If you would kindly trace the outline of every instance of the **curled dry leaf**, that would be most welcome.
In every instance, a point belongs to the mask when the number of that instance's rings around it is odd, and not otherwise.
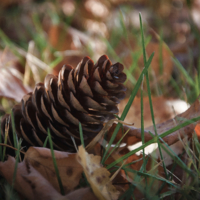
[[[72,154],[65,152],[53,151],[55,152],[55,156],[59,171],[60,176],[62,181],[65,193],[66,194],[73,190],[79,183],[81,176],[81,174],[83,170],[81,166],[77,161],[76,158],[76,154]],[[40,148],[30,147],[25,156],[24,162],[29,163],[48,181],[51,183],[54,188],[58,191],[60,191],[59,186],[57,179],[50,150],[46,148]]]
[[[40,173],[31,166],[30,167],[30,175],[29,173],[26,177],[25,175],[24,178],[27,182],[27,184],[31,187],[33,195],[31,199],[36,200],[34,199],[41,200],[85,200],[97,200],[97,198],[93,193],[90,188],[82,188],[75,190],[64,196],[63,196],[59,193],[52,186],[44,177],[40,175]]]
[[[113,186],[109,177],[110,175],[110,173],[106,168],[102,167],[100,161],[101,161],[101,157],[100,156],[96,156],[92,154],[88,154],[83,147],[84,146],[80,146],[79,149],[77,156],[78,161],[79,161],[82,166],[87,179],[90,184],[93,191],[96,196],[101,200],[117,200],[120,194],[120,192]]]
[[[23,96],[27,93],[31,91],[32,90],[28,87],[23,85],[22,78],[22,72],[23,68],[20,63],[16,56],[12,53],[6,49],[2,52],[0,52],[0,78],[1,82],[0,87],[0,96],[8,98],[14,99],[19,102]]]
[[[177,126],[178,125],[183,123],[188,120],[192,120],[192,119],[197,117],[200,116],[200,99],[198,98],[186,111],[178,115],[177,115],[172,119],[171,119],[159,124],[156,124],[156,127],[158,135],[160,135],[165,132]],[[163,139],[168,145],[172,145],[173,144],[179,140],[179,135],[182,139],[186,136],[191,136],[194,132],[194,131],[196,124],[200,122],[200,120],[197,121],[179,129],[180,130],[175,131],[169,135],[165,136]],[[123,126],[124,133],[125,132],[129,130],[128,134],[127,132],[127,137],[131,136],[135,136],[135,137],[140,139],[141,141],[141,129],[132,126],[124,125]],[[152,135],[148,133],[151,132],[154,136],[155,134],[154,128],[155,127],[151,126],[144,129],[144,138],[146,142],[152,139]],[[122,137],[123,133],[120,129],[119,133],[118,138]],[[108,139],[110,138],[112,133],[110,132],[109,131]],[[114,123],[113,126],[117,126]]]
[[[73,199],[80,200],[95,200],[97,199],[90,189],[91,188],[82,188],[74,191],[64,196],[61,195],[40,173],[29,164],[27,168],[27,163],[23,162],[18,164],[18,168],[17,172],[16,181],[14,186],[17,192],[27,199],[32,200],[36,200],[34,199],[41,200],[75,200]],[[12,184],[13,175],[15,164],[15,160],[13,157],[9,156],[7,161],[3,162],[0,162],[0,174],[7,180],[9,184]]]
[[[98,200],[98,199],[94,194],[91,189],[92,188],[86,187],[88,188],[82,188],[75,190],[71,192],[67,195],[66,196],[66,197],[62,197],[58,200],[66,200],[67,197],[67,199],[68,200]]]
[[[29,170],[30,172],[28,175],[23,177],[29,186],[31,187],[33,195],[31,198],[34,200],[36,199],[39,200],[83,200],[98,200],[98,198],[94,195],[92,191],[89,187],[87,188],[82,188],[75,190],[64,196],[63,196],[57,191],[55,189],[40,173],[31,166],[30,166]]]
[[[187,142],[188,138],[194,133],[194,128],[196,131],[198,135],[199,126],[194,125],[200,122],[196,120],[196,122],[181,128],[178,130],[163,138],[163,139],[171,148],[177,155],[180,155],[184,150],[184,142]],[[173,119],[168,120],[165,122],[156,125],[156,127],[158,135],[160,135],[170,129],[173,128],[187,120],[190,120],[196,117],[200,116],[200,102],[198,98],[191,106],[190,108],[183,113],[178,115]],[[142,145],[137,142],[141,141],[141,129],[131,126],[123,125],[123,130],[120,128],[114,141],[115,144],[121,139],[125,132],[129,130],[129,131],[125,136],[121,142],[126,144],[126,145],[123,150],[119,153],[122,154],[122,155],[128,151],[132,150]],[[151,152],[156,149],[156,150],[155,154],[152,156],[158,159],[160,158],[160,154],[155,144],[152,144],[152,147],[148,146],[146,150],[145,148],[145,153],[147,154],[151,153]],[[153,126],[144,129],[144,137],[146,142],[152,139],[152,137],[149,133],[149,131],[155,134]],[[173,161],[171,157],[164,151],[162,151],[163,156],[164,160],[166,166],[169,166]],[[111,128],[109,129],[107,137],[108,141],[110,139],[114,130],[117,124],[113,124]],[[180,141],[180,136],[184,140]]]
[[[174,99],[166,98],[162,96],[157,96],[159,97],[152,97],[152,101],[154,113],[154,119],[156,124],[161,123],[172,118],[177,114],[179,114],[187,110],[189,106],[187,104],[185,101],[178,99]],[[141,100],[139,97],[135,97],[135,98],[124,121],[128,123],[134,123],[134,127],[140,128],[141,126],[141,109],[139,105],[140,105]],[[151,111],[150,110],[149,100],[148,96],[147,96],[143,98],[143,107],[144,123],[144,127],[148,127],[152,125]],[[119,116],[122,113],[128,101],[128,98],[124,99],[124,101],[123,99],[119,105]]]
[[[59,194],[61,198],[59,186],[56,175],[50,150],[46,148],[42,148],[30,147],[25,156],[24,161],[18,164],[16,179],[14,187],[21,195],[28,199],[50,199],[49,196],[51,196],[51,199],[58,199]],[[66,152],[62,152],[54,151],[57,164],[59,172],[62,182],[65,194],[67,194],[75,188],[79,183],[81,176],[83,170],[81,165],[77,162],[76,158],[76,154],[71,154]],[[15,159],[9,156],[7,161],[4,162],[0,162],[0,175],[4,177],[11,185],[13,180],[13,175],[15,164]],[[45,198],[38,198],[39,194]],[[33,198],[34,195],[38,195],[37,198]]]
[[[25,162],[21,162],[23,163],[18,163],[18,165],[16,177],[14,187],[21,195],[28,199],[31,199],[32,195],[33,197],[33,192],[30,185],[29,185],[23,177],[24,176],[28,175],[28,173]],[[15,158],[9,156],[6,162],[0,162],[0,175],[5,178],[10,185],[12,184],[14,170],[15,164]]]
[[[54,200],[58,199],[62,197],[61,195],[40,173],[30,165],[29,164],[28,169],[29,174],[27,175],[23,175],[22,177],[26,183],[26,185],[30,187],[31,189],[31,194],[33,195],[27,194],[30,196],[26,196],[26,198],[34,200],[36,199],[39,200]],[[67,200],[67,198],[65,199]],[[22,190],[23,192],[23,189]]]

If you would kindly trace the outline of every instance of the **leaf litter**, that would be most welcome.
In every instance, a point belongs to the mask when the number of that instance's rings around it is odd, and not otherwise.
[[[144,162],[142,159],[142,155],[136,155],[134,154],[125,159],[125,163],[122,168],[113,179],[109,177],[114,173],[105,168],[114,161],[120,158],[124,155],[123,151],[128,147],[123,148],[117,152],[114,151],[105,163],[105,165],[101,165],[101,148],[97,148],[101,139],[101,138],[92,143],[92,147],[98,150],[94,154],[88,154],[86,150],[80,145],[78,153],[72,153],[55,151],[55,156],[65,193],[65,197],[61,195],[59,185],[57,180],[50,150],[46,148],[30,147],[26,153],[23,162],[18,163],[16,178],[14,186],[15,190],[24,197],[28,199],[69,199],[79,194],[80,199],[87,199],[88,194],[93,199],[104,199],[108,200],[113,199],[118,199],[121,194],[128,188],[127,185],[136,176],[132,173],[138,171],[140,174],[140,169]],[[191,137],[194,132],[196,126],[194,125],[200,122],[199,118],[196,117],[200,115],[200,102],[198,98],[188,110],[172,119],[160,124],[156,125],[158,133],[161,136],[166,131],[186,121],[195,118],[195,122],[178,129],[162,138],[169,145],[178,145],[179,136],[183,138],[186,136]],[[9,156],[6,162],[0,162],[0,174],[11,184],[12,184],[15,162],[15,158]],[[141,141],[141,133],[139,129],[129,125],[123,125],[124,131],[129,130],[123,140],[123,142],[134,144],[139,141]],[[155,166],[155,170],[159,172],[160,176],[155,175],[157,180],[162,182],[164,179],[164,174],[162,168],[154,158],[150,156],[145,167],[147,171],[152,171],[152,167]],[[77,188],[82,177],[83,172],[92,189],[92,191],[88,188]],[[151,127],[145,129],[145,141],[148,141],[152,139],[154,133]],[[120,139],[123,133],[119,131],[114,144]],[[141,197],[141,192],[137,189],[134,193],[136,196]],[[111,133],[112,135],[114,125],[113,125],[108,132],[108,140]],[[178,154],[182,153],[179,147],[174,152]],[[128,168],[128,174],[126,175],[123,167]],[[116,165],[119,169],[121,164],[120,163]],[[117,188],[112,184],[118,183]],[[85,194],[80,196],[79,192]],[[147,179],[151,181],[151,176]],[[155,191],[159,187],[154,187]],[[166,186],[163,191],[167,191]],[[149,158],[147,154],[145,158]],[[160,186],[158,182],[156,186]],[[110,122],[109,127],[112,125]],[[152,134],[149,133],[150,130]]]

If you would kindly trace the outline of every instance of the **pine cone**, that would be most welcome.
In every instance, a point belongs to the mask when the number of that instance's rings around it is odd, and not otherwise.
[[[20,105],[16,105],[12,110],[13,112],[15,128],[17,136],[23,139],[22,146],[43,146],[45,140],[47,136],[47,129],[49,129],[51,133],[55,150],[60,150],[71,151],[75,150],[74,145],[71,139],[71,135],[75,140],[77,145],[80,145],[79,122],[81,122],[85,144],[88,144],[99,132],[102,128],[104,123],[108,120],[114,118],[114,114],[118,113],[117,103],[124,98],[126,89],[122,83],[126,80],[126,76],[122,71],[124,67],[121,63],[112,64],[106,55],[102,55],[95,65],[89,57],[85,57],[74,70],[70,65],[64,65],[60,71],[58,77],[50,74],[46,76],[44,83],[38,83],[35,87],[33,92],[26,95],[22,98]],[[6,114],[2,119],[1,123],[2,135],[4,139],[6,126],[8,128],[8,144],[13,145],[13,135],[12,130],[11,115]]]

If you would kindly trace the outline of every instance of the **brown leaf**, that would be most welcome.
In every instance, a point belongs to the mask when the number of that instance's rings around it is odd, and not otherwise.
[[[171,129],[184,122],[184,121],[192,119],[196,117],[200,116],[200,102],[199,97],[190,107],[189,109],[188,109],[184,112],[176,116],[172,119],[166,121],[160,124],[157,124],[156,127],[158,135],[160,135],[166,131]],[[168,145],[172,145],[173,144],[179,140],[179,135],[180,133],[180,137],[183,138],[187,135],[190,136],[193,134],[195,128],[195,124],[199,123],[199,121],[195,122],[182,128],[178,130],[163,138],[163,139]],[[124,131],[125,132],[130,129],[130,130],[127,135],[132,136],[134,136],[141,139],[141,130],[132,126],[123,125]],[[151,126],[146,128],[145,129],[144,133],[145,139],[145,141],[148,141],[152,139],[152,137],[149,133],[149,131],[155,135],[154,128],[155,127]]]
[[[180,113],[185,111],[188,107],[186,102],[179,99],[171,99],[161,96],[157,97],[152,97],[152,102],[153,106],[155,123],[161,123],[174,117],[175,117],[175,114],[180,114]],[[139,105],[141,100],[139,97],[135,97],[135,98],[124,121],[128,123],[134,123],[134,126],[140,128],[141,126],[141,109]],[[143,101],[143,108],[144,114],[143,112],[144,118],[144,127],[147,127],[152,125],[152,120],[151,115],[149,102],[149,98],[144,96]],[[127,99],[122,100],[120,104],[119,105],[119,113],[120,115],[123,111],[128,101],[128,97]]]
[[[29,170],[28,168],[29,174],[27,175],[22,177],[26,183],[31,189],[31,196],[30,193],[28,199],[31,199],[36,200],[34,199],[41,200],[55,200],[61,198],[61,194],[59,194],[56,190],[41,174],[30,165],[29,166]],[[23,188],[22,191],[24,190]]]
[[[52,159],[50,150],[46,148],[42,148],[31,147],[26,153],[24,161],[18,164],[16,179],[14,187],[22,196],[28,199],[56,199],[61,198],[60,190]],[[77,162],[76,158],[76,154],[71,154],[66,152],[62,152],[54,151],[57,164],[59,172],[62,182],[64,189],[66,195],[75,188],[79,183],[81,176],[83,170],[81,165]],[[13,175],[15,164],[15,159],[9,156],[7,161],[3,162],[0,162],[0,174],[7,180],[9,184],[12,184],[13,179]]]
[[[139,183],[134,182],[134,178],[138,175],[135,173],[133,173],[127,170],[125,174],[124,170],[120,170],[120,172],[117,176],[112,182],[123,188],[125,192],[129,187],[129,183],[133,181],[136,185],[136,187],[134,191],[134,196],[136,199],[140,199],[144,197],[143,192],[145,192],[140,189],[145,188],[145,180],[139,182]],[[158,172],[159,176],[165,177],[164,171],[162,165],[157,165],[157,164],[151,156],[146,157],[147,161],[146,165],[146,169],[147,173],[154,174],[156,175]],[[140,170],[144,160],[143,159],[143,155],[138,155],[134,154],[130,156],[126,159],[126,164],[130,165],[125,167],[138,171]],[[106,166],[110,164],[125,154],[117,154],[113,153],[105,162]],[[152,193],[156,193],[160,185],[160,181],[159,181],[155,179],[153,185],[149,183],[149,185],[152,185],[151,191]],[[151,178],[147,177],[146,180],[147,182],[151,182]],[[165,187],[162,192],[166,191],[167,187]],[[122,165],[122,163],[118,163],[118,167]],[[114,170],[114,167],[109,170]]]
[[[27,184],[27,183],[23,177],[24,176],[28,175],[28,173],[25,162],[20,162],[22,163],[18,163],[18,165],[16,177],[14,188],[22,195],[26,198],[30,200],[33,195],[33,192],[29,184]],[[8,182],[10,184],[12,184],[14,170],[15,164],[15,160],[13,157],[9,156],[7,161],[4,162],[0,162],[0,172],[1,176],[5,178]]]
[[[65,152],[54,151],[56,160],[58,166],[59,174],[61,178],[63,185],[65,193],[66,194],[73,190],[79,183],[83,169],[76,159],[76,154],[72,154]],[[52,184],[53,187],[58,191],[60,191],[59,185],[57,179],[50,150],[46,148],[42,148],[30,147],[25,156],[25,162],[27,162],[31,164],[47,181]]]
[[[75,190],[71,192],[67,195],[66,196],[67,199],[70,200],[98,200],[98,199],[94,194],[91,189],[92,188],[86,187],[88,188],[82,188]],[[61,198],[63,199],[58,199],[61,200],[65,200],[65,197]]]

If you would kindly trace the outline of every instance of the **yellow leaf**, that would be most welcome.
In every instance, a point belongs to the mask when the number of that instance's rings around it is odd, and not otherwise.
[[[96,196],[101,200],[116,200],[119,198],[120,192],[113,186],[109,176],[110,176],[110,172],[105,168],[101,165],[100,160],[101,162],[101,158],[100,156],[96,156],[92,154],[88,154],[83,147],[84,146],[80,146],[77,155],[77,159],[80,163],[82,166],[87,179],[90,184],[93,191]]]

